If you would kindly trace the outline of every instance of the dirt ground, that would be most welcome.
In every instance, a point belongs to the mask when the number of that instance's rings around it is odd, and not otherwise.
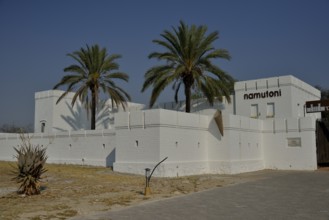
[[[120,208],[142,202],[146,200],[156,200],[200,191],[213,188],[254,180],[260,178],[262,173],[272,171],[263,171],[234,175],[201,175],[184,177],[168,178],[160,178],[152,177],[150,184],[152,195],[144,197],[145,177],[143,176],[113,172],[110,168],[99,167],[47,164],[46,169],[49,171],[45,173],[42,185],[42,191],[40,195],[32,196],[28,196],[20,195],[16,193],[18,186],[15,182],[11,181],[12,176],[11,172],[12,166],[16,164],[12,162],[0,162],[0,219],[4,220],[19,219],[29,219],[33,220],[50,219],[67,219],[74,216],[80,216],[87,215],[102,211],[106,211]]]

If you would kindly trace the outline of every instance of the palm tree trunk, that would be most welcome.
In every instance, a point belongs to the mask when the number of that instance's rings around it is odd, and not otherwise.
[[[185,91],[186,101],[185,112],[190,113],[191,111],[191,87],[188,88],[188,86],[185,86]]]
[[[191,90],[194,80],[192,75],[191,74],[187,74],[184,78],[183,80],[185,88],[185,92],[186,102],[185,112],[190,113],[191,111]]]
[[[92,98],[91,114],[91,130],[95,130],[96,124],[96,93],[95,88],[91,88]]]

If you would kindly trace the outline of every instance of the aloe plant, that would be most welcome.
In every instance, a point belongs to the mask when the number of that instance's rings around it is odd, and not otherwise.
[[[40,194],[40,183],[42,178],[41,175],[48,171],[44,167],[47,159],[46,152],[46,148],[43,148],[38,145],[34,146],[30,143],[30,139],[21,134],[21,139],[22,143],[19,149],[14,147],[17,154],[14,158],[17,158],[17,166],[13,172],[15,176],[12,180],[13,180],[20,184],[18,191],[19,193],[27,195],[33,195]]]

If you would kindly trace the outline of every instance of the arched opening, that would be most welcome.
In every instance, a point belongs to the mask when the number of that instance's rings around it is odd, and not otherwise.
[[[41,133],[44,133],[46,128],[46,121],[44,120],[42,121],[40,121],[40,127],[41,125],[40,129]]]

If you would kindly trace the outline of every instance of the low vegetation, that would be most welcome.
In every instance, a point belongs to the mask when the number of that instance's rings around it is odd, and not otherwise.
[[[20,184],[18,192],[25,195],[35,195],[40,193],[40,183],[42,178],[41,176],[47,171],[44,167],[47,159],[46,153],[46,149],[39,146],[40,145],[34,146],[32,145],[29,138],[21,134],[20,138],[22,142],[20,148],[14,148],[17,154],[16,156],[17,160],[16,166],[14,166],[13,172],[14,176],[13,180]]]
[[[31,196],[24,196],[17,193],[17,186],[12,183],[12,167],[16,164],[13,162],[6,162],[0,161],[0,220],[25,219],[67,219],[74,216],[83,216],[93,214],[102,211],[117,209],[145,201],[146,200],[155,200],[204,190],[244,181],[258,176],[253,174],[243,175],[201,175],[185,177],[165,178],[152,177],[150,184],[152,194],[148,197],[144,197],[145,177],[140,175],[125,174],[114,172],[109,168],[72,165],[64,165],[46,164],[47,172],[41,184],[39,195]]]

